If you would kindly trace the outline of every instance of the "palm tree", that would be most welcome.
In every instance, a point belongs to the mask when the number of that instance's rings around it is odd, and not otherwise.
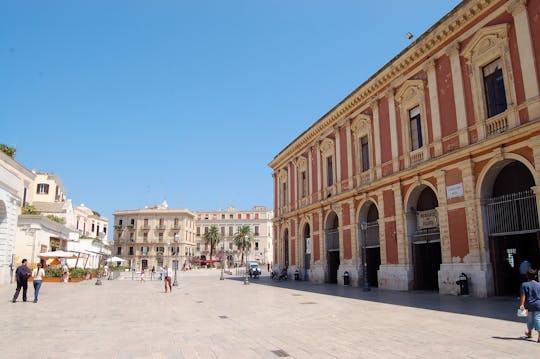
[[[209,229],[204,235],[204,239],[207,244],[209,243],[210,245],[210,259],[212,259],[213,252],[214,248],[221,240],[221,236],[220,236],[218,227],[216,225],[212,225]]]
[[[234,242],[238,249],[242,251],[241,266],[245,265],[244,264],[244,253],[247,248],[248,251],[251,247],[253,236],[250,226],[246,225],[240,227],[238,231],[234,237]]]

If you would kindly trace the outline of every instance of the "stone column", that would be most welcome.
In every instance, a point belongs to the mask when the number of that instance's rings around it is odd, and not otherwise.
[[[347,154],[347,161],[348,177],[347,181],[348,185],[348,189],[351,189],[354,185],[353,162],[352,148],[354,147],[351,134],[351,128],[350,121],[347,121],[346,126],[346,138],[347,144],[346,142]]]
[[[373,113],[373,134],[374,136],[373,143],[375,154],[375,178],[381,178],[381,151],[380,134],[379,115],[378,104],[378,100],[375,100],[370,103]]]
[[[337,191],[336,193],[341,193],[341,180],[342,182],[341,175],[341,145],[340,126],[338,125],[339,126],[335,126],[334,130],[335,140],[335,153],[334,159],[335,165],[334,163],[335,171],[335,183]]]
[[[394,194],[395,210],[396,234],[386,234],[391,235],[393,239],[397,241],[398,261],[399,264],[407,264],[409,255],[409,247],[407,237],[404,230],[404,209],[403,198],[401,188],[401,183],[397,182],[392,185],[392,189]]]
[[[463,83],[463,79],[461,66],[459,52],[459,43],[456,42],[450,46],[447,51],[447,55],[449,56],[451,67],[453,90],[457,124],[457,128],[459,136],[459,143],[460,147],[468,145],[468,138],[467,123]]]
[[[442,142],[440,116],[438,95],[437,78],[436,79],[435,60],[431,59],[426,62],[425,69],[427,73],[428,81],[428,88],[430,100],[430,105],[432,124],[433,139],[434,153],[435,157],[442,155]]]
[[[508,11],[513,15],[518,48],[520,64],[523,76],[523,83],[525,95],[528,105],[529,121],[537,119],[540,115],[540,108],[539,89],[536,76],[535,62],[535,58],[533,48],[527,11],[527,0],[513,0],[508,7]]]
[[[444,264],[452,262],[451,253],[451,246],[449,225],[448,216],[447,200],[446,193],[446,172],[443,170],[436,172],[437,188],[437,193],[438,207],[436,208],[438,217],[439,229],[440,234],[441,252],[442,263]]]
[[[385,93],[388,99],[389,115],[390,127],[391,147],[393,170],[394,173],[399,171],[399,157],[398,144],[397,129],[396,116],[394,96],[394,89],[392,88]]]

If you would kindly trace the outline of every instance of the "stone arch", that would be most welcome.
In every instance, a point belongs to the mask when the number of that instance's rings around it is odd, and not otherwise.
[[[326,215],[325,226],[325,240],[326,248],[327,270],[327,282],[332,283],[337,283],[338,279],[338,272],[340,264],[340,254],[339,247],[340,249],[339,226],[339,219],[338,214],[332,210]]]
[[[520,279],[519,266],[522,261],[527,260],[535,267],[540,266],[540,246],[537,239],[537,234],[540,230],[538,200],[538,196],[533,189],[538,187],[538,175],[532,164],[522,156],[510,153],[501,153],[486,164],[478,177],[476,193],[480,206],[478,213],[481,251],[485,262],[489,265],[487,269],[493,271],[487,286],[487,294],[515,296],[519,293]]]
[[[413,289],[424,290],[438,290],[439,286],[438,281],[438,274],[442,260],[442,254],[440,242],[440,234],[437,209],[438,211],[439,201],[436,189],[432,184],[426,181],[419,181],[416,185],[410,188],[406,196],[405,203],[406,203],[405,210],[407,234],[407,247],[409,254],[409,263],[411,263],[414,277],[413,282]]]
[[[376,203],[373,199],[368,199],[359,206],[357,213],[358,239],[358,256],[361,269],[360,272],[364,286],[378,287],[378,272],[381,262],[381,251],[379,231],[379,225],[380,213]]]

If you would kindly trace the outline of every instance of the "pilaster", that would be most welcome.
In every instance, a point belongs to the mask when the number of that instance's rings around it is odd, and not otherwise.
[[[396,113],[394,97],[394,91],[391,87],[386,93],[388,101],[389,112],[390,130],[391,144],[391,148],[393,167],[393,171],[394,173],[399,171],[398,139],[397,132]]]
[[[446,193],[445,188],[446,190],[446,175],[445,171],[436,171],[438,205],[437,210],[438,219],[441,245],[441,253],[442,263],[452,263],[451,252],[451,248],[450,233],[448,217],[448,213]]]
[[[392,184],[392,188],[394,196],[395,209],[395,213],[396,233],[391,233],[385,234],[391,236],[391,240],[397,241],[398,263],[403,264],[408,263],[409,251],[409,247],[407,237],[404,233],[405,233],[404,226],[404,220],[403,213],[404,215],[402,190],[400,182]]]
[[[434,155],[439,157],[442,153],[442,141],[440,115],[439,106],[438,91],[436,74],[435,67],[435,59],[431,59],[426,62],[425,69],[427,73],[428,81],[428,88],[430,99],[430,103],[431,117],[433,137]]]
[[[457,124],[457,128],[459,136],[459,141],[460,147],[468,145],[468,137],[466,111],[463,84],[463,78],[460,59],[459,43],[455,42],[448,49],[447,53],[449,57],[451,66],[452,80]]]
[[[378,100],[373,100],[370,105],[372,109],[373,113],[373,128],[374,136],[373,145],[375,153],[375,174],[376,178],[381,178],[381,151],[380,132],[379,113],[378,104]]]

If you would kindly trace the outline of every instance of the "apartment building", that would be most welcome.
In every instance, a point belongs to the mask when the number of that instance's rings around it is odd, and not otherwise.
[[[131,267],[138,270],[142,269],[161,268],[167,265],[171,268],[178,269],[189,263],[191,258],[196,256],[196,243],[194,219],[194,213],[186,209],[171,209],[165,201],[159,205],[133,210],[122,210],[114,212],[114,242],[112,255],[128,260]]]
[[[197,244],[197,252],[199,256],[209,259],[210,249],[210,245],[205,243],[204,236],[212,225],[218,227],[222,241],[214,251],[214,258],[222,258],[223,250],[230,263],[234,263],[239,264],[241,260],[241,253],[234,243],[234,236],[242,226],[249,226],[253,235],[253,240],[251,248],[246,254],[248,260],[257,261],[261,263],[271,263],[273,256],[273,234],[272,227],[273,211],[263,206],[255,206],[248,210],[239,210],[230,205],[227,209],[223,210],[195,211],[195,221]]]
[[[459,291],[456,281],[462,272],[467,276],[471,293],[476,296],[516,295],[519,284],[518,264],[526,258],[536,267],[540,266],[539,232],[540,160],[540,25],[540,0],[465,0],[385,65],[275,156],[269,165],[273,170],[275,215],[274,222],[274,260],[278,265],[300,270],[304,278],[312,281],[342,284],[347,273],[353,285],[366,285],[395,290],[429,290],[455,294]]]

